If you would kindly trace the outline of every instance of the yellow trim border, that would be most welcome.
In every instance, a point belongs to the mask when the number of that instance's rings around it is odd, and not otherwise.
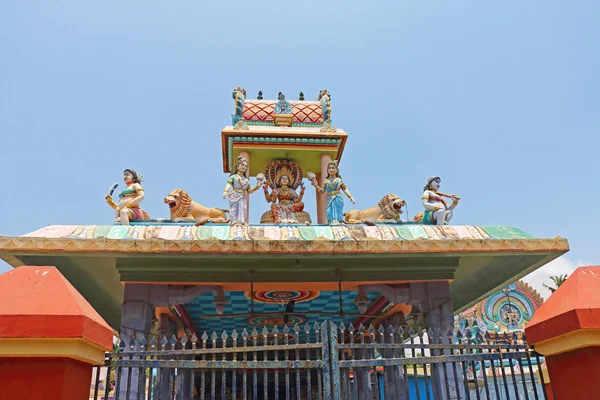
[[[104,363],[106,349],[94,343],[84,339],[78,338],[0,338],[0,357],[38,357],[53,358],[64,357],[73,359],[94,365],[103,365]]]
[[[535,344],[535,350],[545,356],[555,355],[583,348],[594,346],[600,346],[600,329],[580,329]]]

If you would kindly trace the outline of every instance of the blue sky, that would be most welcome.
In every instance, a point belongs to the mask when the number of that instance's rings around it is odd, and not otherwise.
[[[110,184],[121,179],[122,170],[130,167],[144,174],[146,195],[143,205],[153,218],[169,216],[161,199],[175,187],[185,188],[204,205],[226,207],[227,203],[220,198],[226,179],[221,166],[220,133],[233,111],[232,89],[242,85],[253,98],[260,89],[268,99],[281,91],[294,100],[300,91],[313,100],[322,88],[332,92],[333,123],[350,134],[341,165],[342,174],[360,209],[371,206],[385,193],[393,192],[408,200],[410,216],[418,212],[422,186],[430,175],[441,175],[443,190],[462,196],[454,224],[515,225],[539,237],[568,237],[572,249],[562,263],[568,266],[600,263],[595,201],[600,195],[595,171],[600,121],[600,3],[596,1],[391,1],[215,2],[193,1],[5,1],[0,1],[0,87],[1,181],[0,235],[20,235],[50,224],[110,224],[114,213],[102,200]],[[255,222],[268,207],[258,192],[251,203],[251,217]],[[311,191],[306,198],[308,211],[315,210]]]

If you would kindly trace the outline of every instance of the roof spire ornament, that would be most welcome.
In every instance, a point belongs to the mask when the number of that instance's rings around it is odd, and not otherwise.
[[[320,91],[318,98],[319,102],[321,103],[323,114],[325,121],[330,120],[331,118],[331,98],[330,93],[325,89]]]
[[[299,101],[304,101],[305,99],[304,93],[301,91],[299,95]]]
[[[276,126],[291,126],[293,118],[293,113],[291,105],[285,98],[285,96],[282,92],[278,92],[278,102],[274,106],[274,122]]]
[[[259,100],[263,100],[263,93],[260,89],[257,96],[258,101]]]
[[[236,125],[239,120],[243,118],[242,112],[243,114],[244,105],[246,97],[246,90],[239,87],[232,92],[232,97],[235,101],[234,113],[232,116],[232,125]]]

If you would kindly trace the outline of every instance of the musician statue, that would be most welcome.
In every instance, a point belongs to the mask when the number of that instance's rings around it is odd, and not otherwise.
[[[424,188],[424,192],[422,198],[422,203],[425,210],[423,213],[417,214],[414,219],[416,221],[424,224],[441,226],[449,223],[453,216],[453,211],[458,204],[460,197],[456,195],[445,194],[439,191],[441,181],[440,177],[435,176],[430,178]],[[449,198],[453,200],[452,204],[448,206],[443,197]]]

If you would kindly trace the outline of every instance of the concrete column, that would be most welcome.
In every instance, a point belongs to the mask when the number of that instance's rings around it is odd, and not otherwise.
[[[150,285],[142,284],[125,284],[124,297],[122,306],[120,336],[121,340],[125,340],[125,352],[133,351],[128,343],[133,334],[138,344],[144,336],[149,343],[150,339],[149,334],[152,328],[153,320],[155,313],[155,309],[151,302],[151,296]],[[144,372],[140,378],[138,367],[131,370],[130,394],[130,398],[138,398],[138,391],[145,390],[145,379]],[[128,377],[129,372],[127,368],[123,368],[121,373],[120,390],[120,398],[126,398]],[[133,350],[138,352],[141,348],[137,343]]]
[[[452,299],[450,291],[449,282],[445,281],[439,282],[426,282],[414,284],[411,283],[411,296],[416,295],[415,297],[422,299],[421,308],[424,315],[425,329],[431,328],[434,334],[430,342],[432,344],[440,344],[449,345],[449,339],[446,334],[450,328],[454,326],[454,317]],[[455,380],[454,370],[450,362],[445,365],[447,381],[444,375],[444,368],[440,363],[432,374],[432,386],[434,397],[441,400],[452,400],[465,397],[462,374],[459,372]],[[447,384],[450,389],[450,396],[449,398],[445,389]],[[437,355],[441,355],[439,350],[432,350],[432,354]],[[451,355],[449,349],[444,351],[443,355]],[[457,380],[459,384],[457,388],[456,384]],[[422,293],[417,295],[418,290]],[[438,335],[441,330],[441,337]]]
[[[326,204],[327,194],[325,193],[321,194],[317,192],[317,220],[318,224],[327,224],[326,209]],[[318,178],[319,185],[322,185],[324,181],[328,176],[327,171],[327,167],[331,160],[331,156],[328,154],[321,154],[321,170],[320,181]]]
[[[246,151],[240,151],[239,155],[245,158],[248,162],[248,168],[246,173],[246,177],[250,178],[250,164],[251,166],[250,152]],[[250,198],[248,193],[247,192],[245,196],[246,198],[247,205],[246,220],[248,224],[249,222],[249,214],[250,206],[249,202]]]

